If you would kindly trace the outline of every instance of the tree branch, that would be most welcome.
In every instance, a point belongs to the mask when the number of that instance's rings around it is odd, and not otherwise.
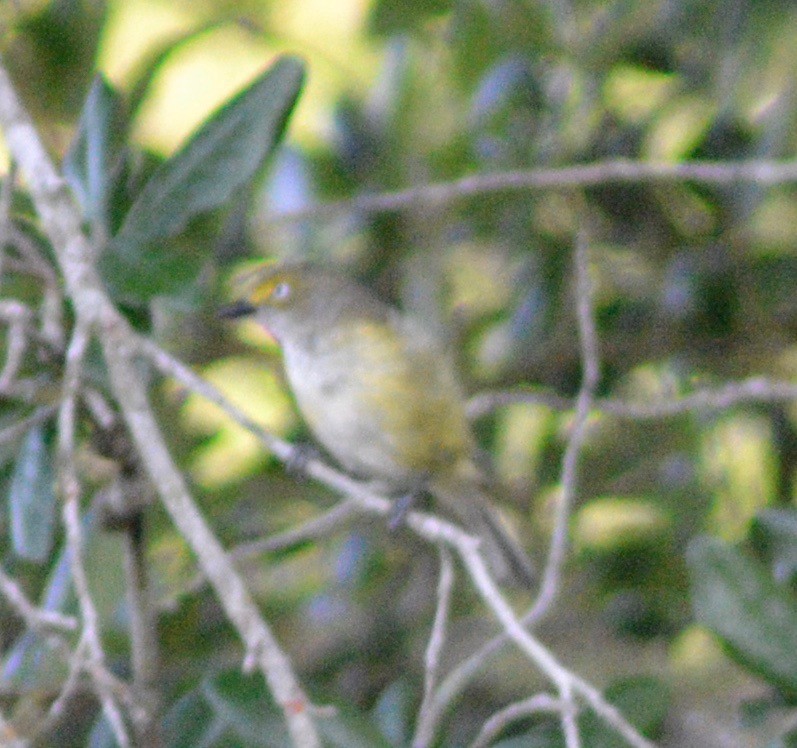
[[[561,575],[568,544],[570,515],[577,488],[577,464],[587,433],[588,421],[600,375],[596,325],[593,310],[593,294],[589,271],[588,245],[586,237],[582,230],[577,238],[574,255],[575,297],[582,364],[582,383],[577,397],[575,414],[562,461],[561,474],[561,489],[555,512],[554,525],[546,564],[537,598],[531,610],[524,618],[527,623],[536,622],[548,612],[559,589]]]
[[[148,471],[169,513],[194,551],[225,610],[244,641],[249,654],[253,653],[282,711],[295,744],[311,748],[320,744],[309,706],[290,665],[258,611],[236,571],[202,518],[188,492],[183,479],[167,452],[158,427],[149,409],[145,390],[132,367],[132,335],[107,296],[94,266],[96,253],[82,233],[80,215],[64,182],[55,170],[29,117],[20,104],[5,68],[0,63],[0,120],[9,150],[25,177],[44,230],[53,245],[77,319],[96,332],[101,341],[112,378],[112,387]],[[78,503],[71,501],[65,505],[65,518],[73,534],[79,531]]]
[[[433,712],[434,697],[438,674],[440,658],[445,642],[445,629],[448,621],[454,578],[453,564],[450,551],[442,544],[439,548],[440,556],[440,575],[437,592],[437,607],[426,651],[425,664],[424,693],[418,715],[416,730],[412,742],[413,747],[421,748],[432,743],[434,727]]]
[[[754,160],[733,162],[697,161],[681,163],[636,161],[625,159],[610,159],[582,165],[531,169],[472,175],[446,182],[424,184],[390,192],[358,195],[352,198],[313,205],[301,209],[283,211],[266,216],[265,220],[272,223],[291,222],[306,219],[323,219],[344,213],[396,212],[421,206],[425,208],[446,205],[468,197],[514,191],[566,190],[612,184],[689,182],[722,187],[742,183],[770,186],[797,183],[797,160],[776,161]]]
[[[739,405],[785,403],[797,401],[797,384],[786,381],[772,380],[762,377],[755,377],[735,382],[730,382],[718,387],[707,387],[677,398],[648,403],[638,403],[610,398],[594,399],[591,412],[601,413],[626,420],[642,421],[672,418],[692,413],[701,413],[728,409]],[[519,388],[514,390],[482,392],[471,398],[468,405],[468,415],[472,418],[481,417],[497,408],[520,403],[538,404],[560,411],[573,410],[576,406],[575,400],[552,393]]]

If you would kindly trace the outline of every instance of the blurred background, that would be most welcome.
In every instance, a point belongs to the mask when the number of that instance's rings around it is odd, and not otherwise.
[[[309,440],[282,381],[277,348],[253,326],[220,323],[214,313],[229,297],[229,280],[256,258],[307,258],[341,264],[385,298],[421,315],[451,343],[468,393],[524,388],[538,395],[574,397],[581,379],[572,269],[574,237],[584,228],[589,238],[602,369],[599,396],[654,403],[754,376],[790,381],[797,371],[797,207],[794,184],[765,187],[749,182],[719,188],[682,181],[496,192],[376,214],[340,205],[332,212],[312,211],[317,203],[485,173],[589,163],[610,157],[662,161],[792,158],[797,144],[797,7],[786,0],[537,0],[237,0],[8,0],[0,6],[0,50],[52,153],[60,160],[70,149],[93,78],[99,71],[124,102],[125,190],[132,194],[216,108],[286,51],[307,61],[307,80],[283,142],[260,179],[174,238],[186,268],[167,290],[120,300],[131,321],[216,384],[263,426],[292,441]],[[566,665],[606,691],[652,737],[668,746],[794,746],[797,661],[796,403],[750,404],[643,421],[596,415],[582,456],[570,555],[557,605],[537,633]],[[241,569],[315,702],[336,704],[364,745],[407,745],[422,691],[423,653],[435,608],[438,553],[405,531],[390,535],[381,522],[363,517],[317,542],[241,561]],[[155,505],[147,516],[147,550],[159,601],[164,703],[173,745],[278,745],[279,716],[262,711],[262,686],[239,674],[241,646],[210,591],[195,583],[194,560],[163,512]],[[294,478],[251,436],[204,401],[167,382],[153,381],[162,423],[212,525],[228,548],[300,525],[338,501],[332,492]],[[474,421],[479,442],[502,486],[502,506],[541,567],[560,485],[561,459],[573,413],[542,401],[490,408]],[[453,706],[441,729],[439,746],[466,746],[491,712],[544,686],[531,667],[508,649],[485,668]],[[1,701],[21,719],[42,713],[63,675],[0,601]],[[94,523],[87,558],[109,655],[121,674],[127,672],[128,636],[118,538]],[[20,558],[11,540],[11,500],[0,518],[0,558],[33,598],[70,606],[59,529],[42,560]],[[460,573],[443,669],[447,670],[497,630]],[[88,697],[73,706],[53,745],[104,744],[96,704]],[[561,746],[555,719],[542,717],[512,725],[502,745]],[[46,427],[42,440],[2,444],[2,494],[9,497],[19,465],[32,449],[48,455]],[[1,295],[37,300],[37,281],[6,270]],[[30,359],[28,373],[56,377],[60,363]],[[41,243],[29,206],[20,197],[20,225]],[[588,725],[589,745],[622,745]],[[19,404],[1,400],[0,418],[15,418]],[[125,216],[122,207],[108,219],[112,234]]]

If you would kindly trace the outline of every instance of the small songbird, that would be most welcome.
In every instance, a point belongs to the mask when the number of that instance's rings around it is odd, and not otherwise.
[[[474,461],[475,441],[465,414],[464,398],[449,359],[441,345],[416,320],[381,301],[375,295],[340,272],[309,264],[269,264],[247,276],[242,299],[220,312],[226,319],[252,315],[281,345],[287,378],[301,413],[315,437],[345,470],[358,477],[381,481],[394,495],[411,496],[426,491],[482,542],[488,565],[499,580],[526,587],[534,584],[532,562],[504,526],[482,485],[482,477]]]

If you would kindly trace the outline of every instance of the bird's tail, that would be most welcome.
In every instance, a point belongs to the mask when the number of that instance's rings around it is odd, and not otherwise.
[[[436,480],[431,484],[430,489],[435,498],[461,522],[467,531],[476,535],[481,539],[486,560],[491,571],[500,582],[529,589],[535,587],[536,575],[530,558],[510,532],[487,494],[479,484],[475,467],[468,467],[466,474],[449,476]]]

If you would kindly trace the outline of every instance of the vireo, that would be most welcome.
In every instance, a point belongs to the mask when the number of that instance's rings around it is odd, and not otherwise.
[[[482,486],[482,479],[474,461],[475,441],[465,414],[464,398],[447,355],[437,341],[415,320],[384,303],[365,288],[339,272],[307,264],[266,265],[246,278],[243,298],[220,313],[224,317],[254,316],[281,345],[287,378],[304,419],[319,442],[349,472],[361,478],[380,480],[395,495],[410,496],[426,490],[482,541],[489,567],[500,580],[528,587],[533,584],[533,570],[528,556],[507,532]]]

